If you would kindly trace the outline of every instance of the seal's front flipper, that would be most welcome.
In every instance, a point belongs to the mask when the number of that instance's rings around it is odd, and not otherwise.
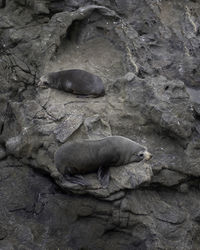
[[[100,167],[98,170],[97,176],[99,181],[100,181],[101,184],[103,188],[106,188],[108,186],[110,178],[109,169],[108,167]]]
[[[70,182],[76,184],[78,184],[84,186],[88,186],[88,183],[82,176],[78,175],[75,176],[65,175],[65,179]]]

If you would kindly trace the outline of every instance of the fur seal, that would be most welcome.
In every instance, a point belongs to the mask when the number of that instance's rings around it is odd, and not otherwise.
[[[103,83],[101,79],[97,76],[86,71],[78,69],[72,69],[70,70],[66,70],[55,72],[49,73],[41,77],[39,82],[38,85],[40,87],[49,87],[58,89],[63,90],[70,93],[81,95],[91,96],[95,96],[97,97],[105,95],[105,91]]]
[[[144,159],[149,160],[152,156],[145,147],[125,137],[119,136],[109,136],[99,140],[84,140],[72,142],[67,142],[62,145],[56,152],[54,156],[54,162],[56,167],[61,174],[65,176],[68,181],[82,185],[87,185],[87,183],[82,176],[75,176],[77,175],[90,173],[94,172],[98,172],[97,176],[102,185],[103,186],[107,186],[109,182],[109,167],[115,167],[128,164],[134,162],[138,162]]]

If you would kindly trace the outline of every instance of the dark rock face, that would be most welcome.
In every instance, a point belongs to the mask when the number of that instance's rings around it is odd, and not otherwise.
[[[0,5],[0,196],[0,249],[42,249],[46,250],[111,249],[119,250],[150,249],[169,249],[192,250],[200,249],[200,214],[199,210],[200,202],[199,180],[200,176],[200,98],[199,94],[200,64],[200,19],[200,3],[196,1],[145,0],[141,1],[129,0],[103,1],[81,0],[62,0],[58,1],[48,0],[19,0],[7,1],[1,0]],[[142,162],[110,169],[111,179],[108,188],[102,188],[94,173],[84,176],[90,184],[90,188],[84,188],[60,178],[53,161],[54,154],[58,147],[67,140],[90,139],[97,139],[111,135],[125,136],[147,147],[154,157],[148,162]],[[101,77],[105,83],[106,95],[99,98],[82,98],[54,89],[41,89],[36,86],[40,77],[45,73],[74,68],[82,69]]]

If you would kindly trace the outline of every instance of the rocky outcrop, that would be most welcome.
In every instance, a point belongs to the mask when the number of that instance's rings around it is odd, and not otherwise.
[[[200,155],[199,90],[199,12],[200,4],[196,1],[133,1],[98,1],[86,0],[56,1],[44,0],[32,1],[15,0],[11,1],[0,1],[0,84],[0,192],[1,196],[0,215],[0,249],[120,249],[200,249],[199,234],[200,229],[199,200]],[[148,162],[141,162],[110,169],[111,179],[108,188],[102,188],[95,173],[84,176],[90,185],[86,187],[71,183],[59,177],[53,161],[54,153],[63,142],[81,139],[97,139],[111,135],[122,135],[138,142],[147,147],[154,157]],[[83,69],[100,76],[105,84],[106,95],[98,98],[84,98],[54,89],[39,89],[37,83],[40,76],[48,72],[73,68]]]

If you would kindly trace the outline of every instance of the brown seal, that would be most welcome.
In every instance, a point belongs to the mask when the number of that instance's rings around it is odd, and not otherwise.
[[[85,174],[99,171],[98,172],[98,178],[103,186],[107,186],[109,182],[109,167],[115,167],[128,164],[134,162],[138,162],[144,159],[149,160],[152,156],[145,147],[127,138],[120,136],[111,136],[98,140],[86,140],[71,142],[66,142],[59,148],[55,154],[54,158],[54,162],[59,172],[66,177],[66,179],[72,182],[77,183],[82,185],[86,185],[84,178],[76,175]]]
[[[40,82],[38,84],[39,87],[49,87],[54,88],[65,91],[71,93],[80,95],[93,96],[97,97],[105,95],[105,91],[103,83],[101,79],[97,76],[86,71],[78,69],[72,69],[70,70],[66,70],[55,72],[49,73],[45,75],[40,78]]]

